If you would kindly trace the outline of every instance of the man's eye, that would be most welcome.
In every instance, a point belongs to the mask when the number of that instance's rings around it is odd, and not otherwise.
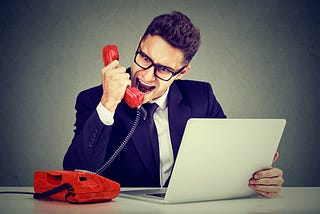
[[[145,54],[141,53],[140,54],[140,55],[143,61],[146,62],[150,62],[149,56],[148,58]]]
[[[160,66],[159,68],[158,66],[158,71],[162,73],[173,73],[172,69],[169,68],[164,66]]]
[[[142,57],[145,62],[150,62],[150,59],[148,58],[149,57],[143,56]]]

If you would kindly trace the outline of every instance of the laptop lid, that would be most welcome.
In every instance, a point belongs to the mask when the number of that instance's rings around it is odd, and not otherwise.
[[[214,200],[245,197],[255,194],[248,186],[248,182],[254,172],[258,170],[267,168],[271,166],[274,154],[277,150],[286,122],[284,119],[197,119],[193,118],[188,121],[172,173],[171,179],[168,186],[164,199],[158,201],[155,197],[150,197],[150,194],[145,194],[146,197],[138,193],[136,198],[146,200],[157,201],[161,203],[175,203]],[[121,194],[123,197],[127,194]]]

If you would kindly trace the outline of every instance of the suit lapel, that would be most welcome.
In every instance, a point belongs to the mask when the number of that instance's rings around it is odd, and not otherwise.
[[[141,117],[136,129],[131,139],[138,154],[146,170],[153,179],[159,179],[159,165],[156,163],[152,146],[149,142],[150,142],[149,135],[148,136],[146,125],[143,119],[143,115],[141,115]],[[123,102],[121,102],[118,107],[119,112],[120,121],[128,121],[122,124],[125,128],[126,129],[126,133],[129,133],[136,115],[136,109],[132,109],[128,108],[126,104]]]
[[[185,126],[187,121],[191,116],[191,107],[183,103],[183,97],[176,83],[174,81],[169,90],[168,101],[168,113],[170,134],[171,142],[175,160],[179,149]],[[146,170],[153,179],[159,179],[159,164],[157,164],[156,159],[160,157],[154,157],[154,150],[149,142],[150,142],[149,137],[146,126],[141,115],[141,117],[136,129],[131,139],[142,162]],[[122,125],[126,128],[126,133],[129,133],[135,117],[136,113],[136,109],[131,109],[123,102],[121,102],[118,107],[118,109],[120,121],[125,121]]]
[[[174,83],[171,85],[168,97],[168,109],[169,127],[172,146],[173,151],[175,160],[180,146],[181,141],[184,131],[187,120],[191,117],[191,107],[182,102],[183,101],[183,97],[178,87],[176,82],[172,82]]]

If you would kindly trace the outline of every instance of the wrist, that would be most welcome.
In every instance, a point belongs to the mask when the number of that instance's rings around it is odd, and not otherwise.
[[[100,102],[103,106],[105,108],[109,111],[111,112],[115,112],[116,109],[118,104],[119,104],[119,101],[117,101],[113,99],[107,99],[103,97],[102,97]]]
[[[96,110],[98,114],[100,120],[106,125],[112,125],[114,121],[113,116],[114,118],[114,112],[112,112],[107,109],[103,106],[101,102],[100,102],[96,108]]]

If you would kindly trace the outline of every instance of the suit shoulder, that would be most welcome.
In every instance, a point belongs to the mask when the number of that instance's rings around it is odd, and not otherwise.
[[[94,104],[92,105],[97,105],[99,102],[101,98],[103,90],[102,87],[102,85],[100,85],[82,91],[78,94],[77,98],[77,102],[89,102]]]
[[[178,80],[174,82],[176,83],[175,87],[176,87],[178,92],[176,93],[180,93],[183,98],[184,102],[191,103],[205,103],[211,101],[215,102],[216,100],[211,84],[207,82],[194,80]]]
[[[179,101],[173,101],[177,103],[181,102],[186,105],[191,107],[192,111],[192,117],[200,117],[221,118],[225,118],[225,116],[221,106],[214,95],[213,90],[210,83],[206,82],[191,80],[175,80],[174,92],[171,100],[177,99]]]
[[[78,94],[78,97],[88,96],[92,97],[93,96],[101,95],[102,93],[102,85],[98,85],[100,86],[96,86],[91,88],[86,89],[82,91]]]
[[[214,97],[213,90],[210,83],[206,82],[199,81],[193,80],[177,80],[173,83],[176,84],[173,86],[174,90],[175,98],[179,99],[179,94],[180,94],[184,101],[184,102],[192,104],[193,103],[205,103],[209,100],[207,99]]]
[[[192,90],[193,91],[197,89],[200,90],[207,90],[209,87],[211,90],[211,84],[207,82],[192,80],[176,80],[175,83],[177,84],[178,88],[182,89],[182,91],[188,90]]]

